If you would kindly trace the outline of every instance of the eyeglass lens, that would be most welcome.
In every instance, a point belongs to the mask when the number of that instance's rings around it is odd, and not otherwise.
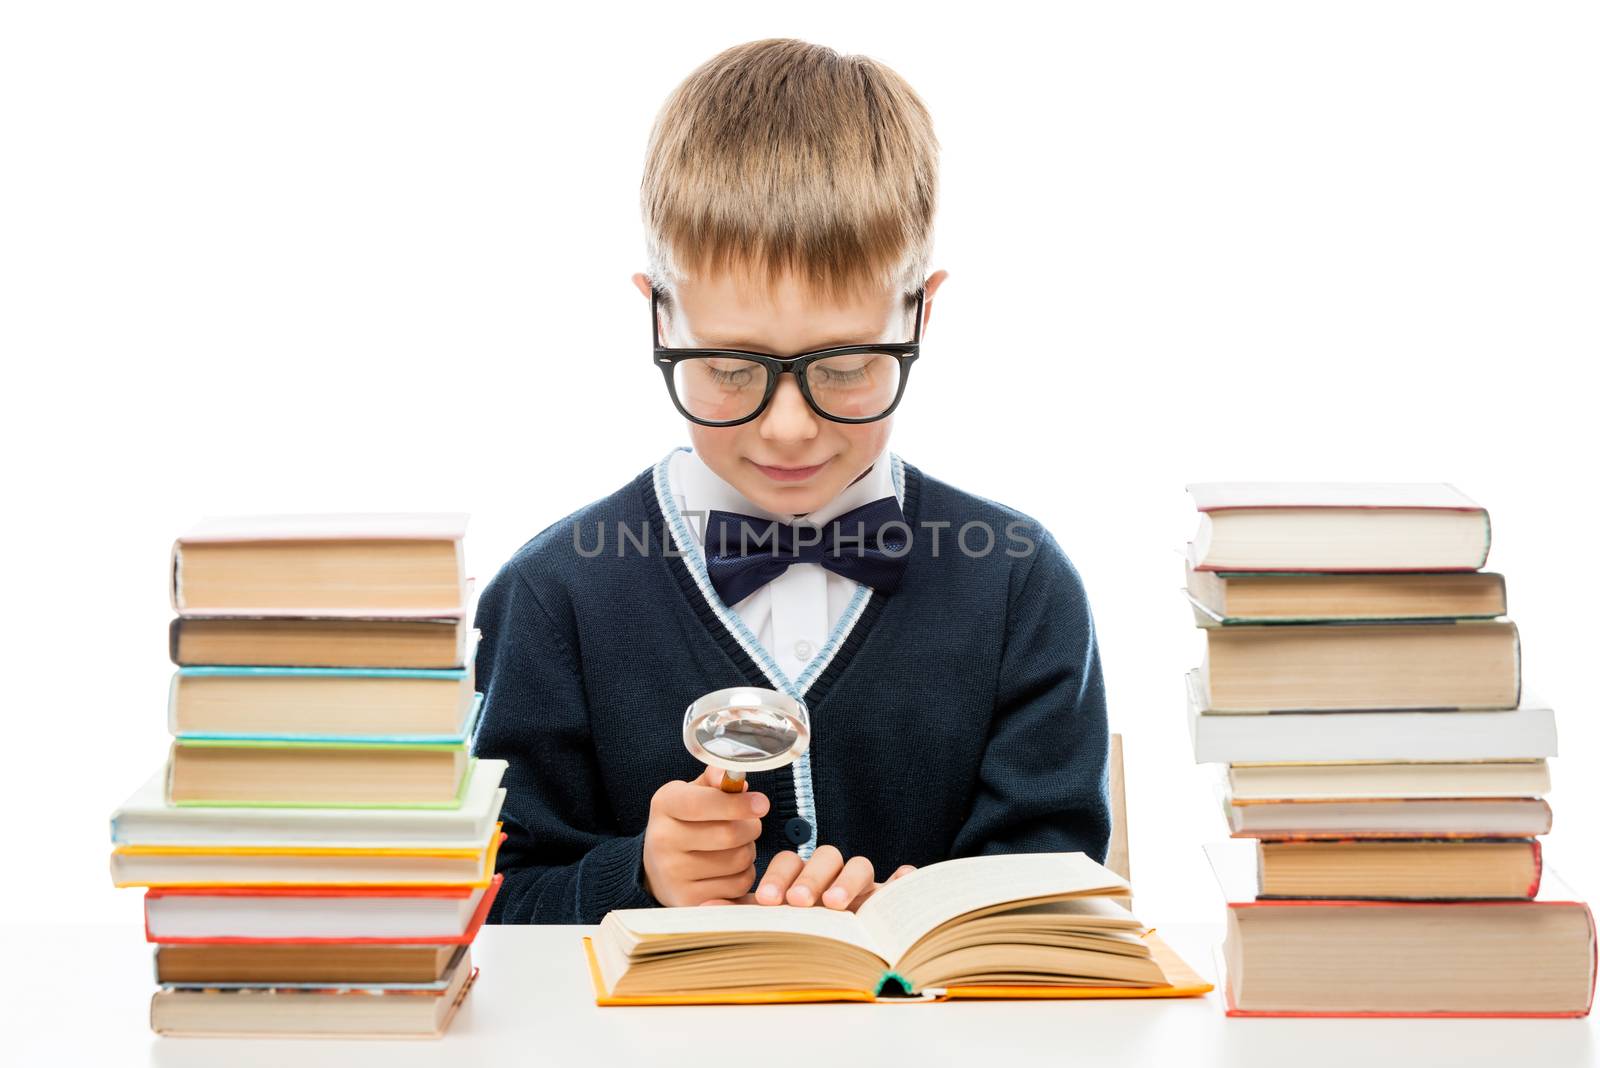
[[[859,352],[827,357],[813,362],[805,369],[805,383],[817,408],[830,415],[852,419],[869,419],[883,414],[892,404],[898,392],[901,372],[900,361],[890,353]],[[680,360],[673,369],[673,387],[680,404],[694,418],[715,422],[731,421],[748,417],[760,407],[768,387],[768,368],[754,361],[730,356],[712,356]]]

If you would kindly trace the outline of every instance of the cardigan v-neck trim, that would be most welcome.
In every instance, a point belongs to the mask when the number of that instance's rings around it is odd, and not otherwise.
[[[777,689],[802,700],[815,680],[824,672],[858,622],[869,598],[875,591],[860,583],[819,650],[799,676],[791,680],[737,612],[721,600],[710,581],[702,545],[680,511],[671,490],[669,468],[675,454],[689,451],[685,446],[671,450],[655,467],[652,475],[656,508],[664,518],[667,533],[687,568],[700,598],[711,610],[721,628],[736,640],[743,651]],[[905,502],[905,478],[903,461],[889,453],[891,485],[903,509]]]
[[[798,678],[791,681],[737,613],[721,601],[710,582],[702,548],[674,501],[667,475],[670,460],[682,447],[672,450],[647,473],[650,485],[640,487],[653,524],[658,520],[664,559],[692,610],[732,662],[751,682],[759,680],[806,703],[808,711],[821,704],[836,678],[850,662],[882,612],[887,596],[860,584],[821,649]],[[808,751],[792,765],[796,808],[810,826],[810,838],[795,850],[804,859],[816,848],[818,837]],[[891,452],[890,457],[893,483],[908,524],[914,527],[919,486],[917,473]]]

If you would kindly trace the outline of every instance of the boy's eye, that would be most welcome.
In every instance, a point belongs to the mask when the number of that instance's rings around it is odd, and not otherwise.
[[[813,368],[813,376],[820,378],[822,384],[833,385],[844,385],[862,381],[868,376],[864,364],[853,367],[834,367],[830,366]]]
[[[893,364],[893,357],[879,354],[863,353],[827,358],[810,366],[808,373],[808,379],[813,388],[849,388],[868,384],[881,375],[880,362],[886,360]]]
[[[712,359],[703,361],[704,370],[713,383],[723,388],[743,388],[756,382],[758,374],[764,377],[766,371],[761,366],[748,361],[732,359]]]

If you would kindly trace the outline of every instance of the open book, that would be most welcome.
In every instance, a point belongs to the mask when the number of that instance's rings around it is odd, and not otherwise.
[[[1212,989],[1112,897],[1129,893],[1126,882],[1080,852],[967,857],[930,865],[882,887],[855,913],[812,907],[746,905],[616,910],[606,916],[593,940],[585,939],[599,1005],[873,1000],[878,997],[1136,997],[1197,995]]]

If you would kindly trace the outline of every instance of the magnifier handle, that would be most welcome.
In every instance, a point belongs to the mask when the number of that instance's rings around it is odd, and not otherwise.
[[[719,790],[728,793],[738,793],[743,792],[746,786],[746,782],[744,772],[725,771],[719,783]]]

